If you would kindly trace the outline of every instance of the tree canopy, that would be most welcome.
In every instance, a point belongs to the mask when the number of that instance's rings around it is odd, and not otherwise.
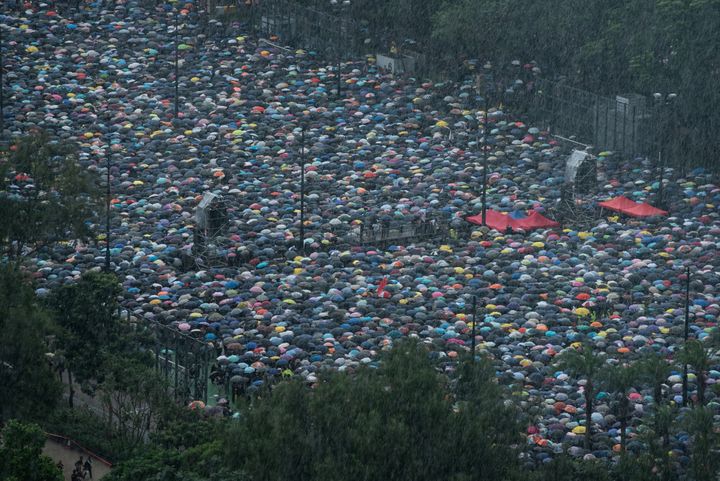
[[[0,338],[0,384],[2,388],[0,407],[0,420],[16,417],[26,419],[34,419],[50,411],[56,404],[60,397],[60,386],[47,361],[45,337],[51,333],[48,315],[39,304],[28,278],[13,264],[0,264],[0,330],[3,334]]]
[[[0,224],[0,254],[16,260],[27,249],[33,250],[59,242],[89,238],[92,233],[90,226],[98,210],[98,198],[97,179],[79,164],[71,147],[53,140],[45,132],[37,132],[33,135],[18,139],[12,147],[5,162],[0,162],[0,216],[3,220]]]
[[[45,436],[41,429],[36,424],[28,424],[12,419],[3,429],[0,447],[0,479],[7,481],[63,481],[63,475],[48,456],[42,454],[42,448],[45,443]]]

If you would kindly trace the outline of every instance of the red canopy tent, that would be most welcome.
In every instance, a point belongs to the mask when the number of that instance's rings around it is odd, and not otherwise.
[[[645,217],[663,215],[668,215],[668,212],[650,205],[650,204],[644,202],[624,212],[628,215],[635,217]]]
[[[499,231],[504,232],[510,224],[511,218],[506,214],[495,211],[491,209],[486,209],[486,225],[489,227]],[[482,225],[482,213],[477,215],[467,217],[466,220],[477,225]]]
[[[600,207],[617,212],[625,213],[628,209],[632,209],[638,205],[637,203],[623,196],[618,196],[618,197],[605,201],[597,203]]]
[[[559,227],[559,223],[548,218],[536,211],[531,211],[527,217],[523,219],[515,219],[513,220],[517,227],[526,230],[541,229]]]
[[[623,196],[618,196],[620,197],[597,203],[602,207],[607,209],[634,217],[645,217],[661,215],[667,215],[668,212],[654,207],[645,202],[641,203],[637,203]]]
[[[559,223],[545,217],[538,212],[532,211],[527,217],[520,219],[514,219],[509,215],[489,209],[486,212],[486,225],[491,228],[503,232],[509,227],[513,230],[525,230],[525,231],[545,228],[558,227]],[[467,217],[466,220],[475,224],[482,225],[482,214]]]

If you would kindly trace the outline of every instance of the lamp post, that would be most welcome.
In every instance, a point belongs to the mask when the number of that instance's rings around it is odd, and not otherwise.
[[[475,361],[476,339],[477,310],[477,297],[473,295],[472,316],[472,325],[471,336],[472,334],[471,343],[471,360],[474,365]]]
[[[480,135],[477,142],[482,159],[483,172],[481,200],[482,200],[481,222],[482,226],[486,226],[487,214],[487,175],[488,163],[486,148],[487,139],[486,139],[488,108],[487,98],[489,90],[489,78],[492,65],[488,62],[483,65],[483,72],[482,76],[484,95],[480,98],[480,89],[479,80],[475,87],[477,95],[476,100],[480,101],[483,109],[483,115],[482,122],[479,126],[479,131]]]
[[[686,346],[689,335],[689,308],[690,298],[689,300],[690,292],[690,266],[686,266],[685,304],[684,333],[684,342]],[[688,365],[686,361],[683,366],[683,370],[682,389],[683,389],[682,402],[683,407],[687,406],[688,396]]]
[[[482,212],[481,217],[482,225],[486,227],[487,207],[487,171],[488,167],[487,162],[487,154],[485,146],[486,138],[485,140],[487,124],[487,101],[483,100],[484,110],[481,134],[481,136],[478,140],[478,144],[480,147],[483,165],[482,197]]]
[[[339,4],[337,0],[331,0],[330,3],[333,6],[337,16],[337,24],[338,30],[336,42],[336,55],[337,53],[336,62],[337,92],[337,98],[340,99],[342,90],[342,80],[341,76],[342,72],[341,63],[341,41],[343,28],[344,12],[344,7],[348,7],[351,3],[350,0],[344,0]]]
[[[174,10],[174,60],[175,58],[174,67],[175,80],[174,83],[174,118],[178,118],[179,108],[179,50],[178,46],[179,36],[178,17],[179,13],[177,4]]]
[[[0,27],[0,140],[4,141],[4,67],[3,44],[3,28]]]
[[[111,198],[110,175],[110,157],[109,154],[106,158],[106,202],[105,237],[105,270],[108,274],[110,271],[110,218]]]
[[[336,68],[337,86],[337,96],[339,100],[341,97],[341,54],[340,39],[342,36],[342,17],[340,17],[338,23],[338,28],[337,51],[337,64]]]
[[[301,168],[300,181],[300,240],[301,244],[300,248],[303,255],[305,252],[305,178],[305,127],[304,124],[301,128],[300,157],[300,164]]]
[[[668,128],[667,113],[668,107],[674,106],[678,94],[670,93],[665,96],[660,93],[654,93],[653,97],[655,101],[656,113],[658,117],[662,116],[662,128],[656,128],[658,155],[659,183],[656,202],[659,207],[663,208],[665,203],[664,200],[664,177],[666,160],[666,156],[663,147],[666,139],[662,137],[668,134]],[[674,112],[671,112],[671,120],[674,121]],[[658,121],[655,122],[657,126]]]

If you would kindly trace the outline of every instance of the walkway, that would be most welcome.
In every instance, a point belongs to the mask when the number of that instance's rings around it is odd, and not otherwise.
[[[71,447],[67,447],[62,443],[51,440],[47,440],[42,452],[53,459],[55,463],[62,461],[64,468],[63,474],[65,480],[70,480],[74,464],[81,455],[84,459],[88,456],[86,452]],[[96,458],[93,457],[93,479],[97,480],[102,478],[112,470]]]

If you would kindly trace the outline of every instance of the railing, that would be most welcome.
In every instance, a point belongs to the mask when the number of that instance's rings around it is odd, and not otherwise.
[[[96,459],[108,467],[112,467],[112,463],[98,455],[86,448],[76,441],[66,436],[58,434],[50,433],[45,432],[45,436],[52,440],[60,443],[70,448],[77,449],[92,457]]]
[[[418,222],[402,221],[375,222],[368,224],[363,223],[353,229],[343,238],[344,242],[350,245],[370,245],[374,244],[383,245],[395,242],[419,240],[438,238],[440,239],[447,238],[450,234],[451,229],[448,220],[443,218],[433,218],[426,220],[422,220]]]
[[[301,5],[291,0],[269,0],[260,2],[239,2],[227,7],[217,7],[223,12],[221,16],[229,20],[238,19],[247,23],[257,33],[267,36],[276,35],[283,43],[324,53],[331,58],[356,56],[364,52],[360,52],[364,37],[363,30],[355,20],[339,11],[333,14],[310,7]]]
[[[657,117],[646,105],[642,96],[618,96],[614,98],[605,97],[559,82],[538,78],[533,80],[530,88],[523,87],[518,95],[516,107],[525,112],[531,121],[544,128],[548,128],[551,132],[584,144],[593,145],[598,151],[609,150],[630,156],[643,155],[652,155],[656,149],[657,135]]]
[[[176,401],[197,400],[207,401],[208,394],[207,387],[210,365],[214,360],[211,346],[200,340],[182,332],[157,322],[152,322],[156,342],[154,350],[156,370],[164,375],[170,384]],[[172,352],[171,356],[167,355]]]

